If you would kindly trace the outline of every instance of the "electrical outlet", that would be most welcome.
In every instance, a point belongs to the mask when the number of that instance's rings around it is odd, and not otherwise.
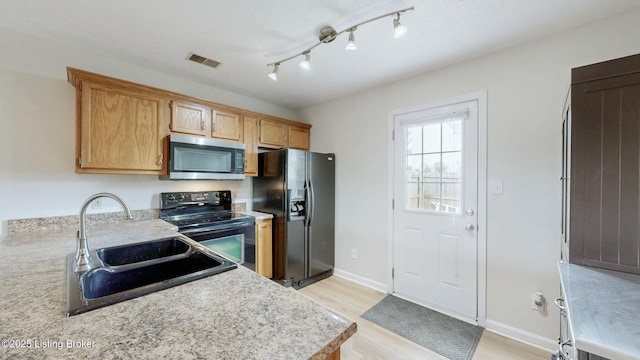
[[[539,292],[537,292],[532,295],[531,304],[531,309],[536,311],[545,312],[545,299],[543,293]]]
[[[103,208],[103,204],[102,200],[104,200],[101,198],[96,198],[92,203],[92,209],[101,209]]]
[[[351,259],[356,260],[358,255],[356,249],[351,249]]]

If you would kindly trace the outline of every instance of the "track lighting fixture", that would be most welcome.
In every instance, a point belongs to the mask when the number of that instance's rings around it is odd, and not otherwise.
[[[305,56],[304,60],[298,65],[303,69],[306,70],[310,70],[310,51],[308,51],[302,54],[303,55]]]
[[[394,38],[397,39],[404,37],[408,30],[406,26],[401,25],[400,20],[400,13],[397,13],[397,18],[393,20],[394,30]]]
[[[349,27],[342,31],[338,32],[330,26],[326,26],[321,29],[318,36],[319,42],[303,51],[287,58],[268,64],[269,67],[273,67],[273,71],[267,75],[276,82],[277,80],[277,74],[280,64],[301,56],[304,56],[304,60],[300,63],[300,67],[306,70],[310,70],[310,51],[321,44],[331,42],[342,33],[349,32],[348,42],[345,48],[347,50],[356,50],[354,31],[360,26],[377,20],[391,16],[396,16],[393,22],[394,28],[394,38],[398,39],[404,36],[407,31],[407,27],[400,24],[400,14],[405,12],[414,10],[414,7],[410,7],[379,16],[362,22]]]
[[[357,29],[353,28],[348,30],[349,31],[349,35],[348,42],[345,48],[345,50],[357,50],[357,47],[355,43],[354,31]]]
[[[277,81],[277,74],[279,67],[280,64],[279,63],[275,63],[274,65],[273,63],[274,68],[272,72],[268,74],[268,77],[272,79],[273,81]]]

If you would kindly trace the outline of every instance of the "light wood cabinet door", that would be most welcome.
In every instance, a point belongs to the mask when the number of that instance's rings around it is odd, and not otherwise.
[[[202,136],[206,135],[206,121],[207,111],[206,107],[196,104],[179,101],[171,101],[170,105],[171,107],[171,126],[170,124],[171,131],[175,132]]]
[[[211,111],[211,136],[215,138],[225,139],[229,140],[240,141],[241,128],[240,127],[240,115],[234,113],[219,111],[215,109]]]
[[[264,219],[256,222],[256,272],[268,278],[272,277],[272,219]]]
[[[305,150],[310,150],[310,133],[309,129],[290,125],[288,128],[288,147],[296,149]]]
[[[263,147],[274,148],[284,148],[286,145],[286,135],[287,127],[284,123],[265,119],[261,119],[259,123],[259,145]]]
[[[78,157],[76,172],[81,173],[162,174],[165,168],[162,140],[164,135],[163,124],[166,124],[164,109],[166,105],[164,98],[128,90],[118,86],[82,81],[79,85],[79,95],[77,151]]]
[[[243,135],[245,147],[245,176],[257,176],[258,170],[258,119],[254,117],[244,116],[243,119]]]

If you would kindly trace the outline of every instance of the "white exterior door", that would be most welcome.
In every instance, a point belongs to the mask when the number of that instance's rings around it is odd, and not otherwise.
[[[478,160],[478,100],[413,111],[394,115],[394,156],[393,265],[393,290],[396,295],[475,324],[478,316]]]

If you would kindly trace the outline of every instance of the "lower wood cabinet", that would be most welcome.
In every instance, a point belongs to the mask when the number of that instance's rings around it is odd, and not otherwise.
[[[268,278],[272,277],[272,219],[257,220],[256,223],[256,272]]]
[[[325,359],[326,360],[340,360],[341,358],[340,348],[339,348],[336,350]]]

